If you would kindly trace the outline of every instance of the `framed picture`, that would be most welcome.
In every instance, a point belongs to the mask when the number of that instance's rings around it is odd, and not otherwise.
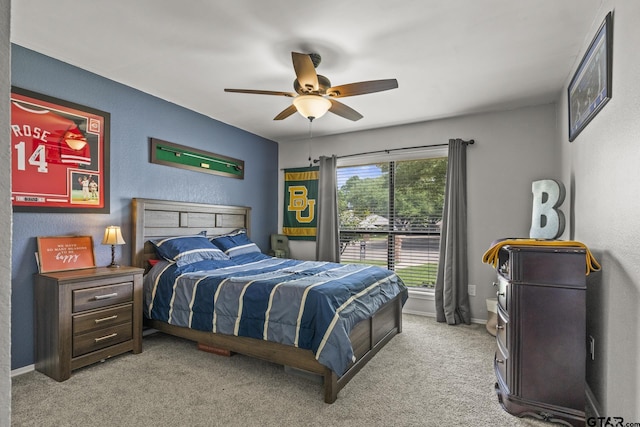
[[[609,12],[591,43],[571,81],[568,88],[569,141],[573,141],[577,136],[598,113],[610,99],[612,95],[612,40],[613,30],[612,13]]]
[[[11,87],[11,134],[12,172],[11,198],[14,212],[63,212],[86,213],[109,213],[109,138],[110,114],[101,111],[18,88]]]
[[[154,138],[150,138],[150,161],[152,163],[175,167],[199,172],[203,172],[218,175],[234,178],[244,179],[244,161],[225,156],[212,153],[161,140]]]
[[[37,259],[40,273],[90,268],[96,267],[93,246],[93,241],[91,236],[52,236],[50,237],[37,237],[38,255]]]

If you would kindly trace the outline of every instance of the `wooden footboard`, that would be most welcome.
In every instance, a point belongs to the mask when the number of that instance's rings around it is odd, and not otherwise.
[[[333,403],[337,398],[338,393],[391,338],[402,331],[402,294],[398,296],[381,307],[373,316],[358,323],[352,331],[350,336],[356,360],[344,375],[339,377],[331,370],[318,362],[311,351],[295,347],[252,338],[218,334],[181,327],[154,320],[145,320],[145,324],[164,333],[180,337],[221,349],[242,354],[321,375],[324,381],[324,399],[326,403]]]

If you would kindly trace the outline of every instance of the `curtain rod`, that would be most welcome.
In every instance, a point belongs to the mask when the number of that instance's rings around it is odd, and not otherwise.
[[[442,143],[444,144],[427,145],[408,147],[397,148],[381,150],[359,153],[351,154],[340,156],[336,156],[337,159],[343,158],[359,156],[364,155],[384,153],[389,153],[393,151],[412,150],[410,149],[428,148],[435,147],[448,146],[448,143]],[[462,142],[472,146],[475,142],[474,138],[470,140],[466,141],[462,140]],[[314,159],[312,163],[317,163],[320,159]]]

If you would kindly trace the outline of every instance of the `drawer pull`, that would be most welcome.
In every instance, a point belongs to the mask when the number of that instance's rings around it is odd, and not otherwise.
[[[503,329],[504,329],[504,326],[500,325],[499,325],[495,327],[497,328],[495,329],[500,329],[498,330]]]
[[[496,359],[496,362],[502,364],[506,363],[505,362],[505,361],[500,359]]]
[[[498,291],[496,294],[498,297],[502,297],[500,296],[504,297],[506,295],[503,291],[502,293]]]
[[[118,318],[118,315],[112,315],[104,318],[96,319],[93,321],[97,324],[105,321],[114,320]]]
[[[116,337],[119,334],[115,333],[113,333],[102,337],[96,338],[94,339],[95,343],[96,343],[109,339]]]
[[[95,300],[104,300],[119,296],[117,292],[115,292],[110,294],[99,295],[95,296]]]

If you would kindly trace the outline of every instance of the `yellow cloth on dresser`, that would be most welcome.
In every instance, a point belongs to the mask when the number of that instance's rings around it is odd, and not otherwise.
[[[505,246],[541,246],[572,247],[581,248],[586,250],[586,275],[593,271],[598,271],[602,268],[589,249],[584,243],[577,241],[546,240],[525,238],[507,238],[509,239],[500,240],[493,243],[490,249],[486,251],[482,258],[483,263],[491,264],[496,268],[499,260],[498,254],[500,249]]]

